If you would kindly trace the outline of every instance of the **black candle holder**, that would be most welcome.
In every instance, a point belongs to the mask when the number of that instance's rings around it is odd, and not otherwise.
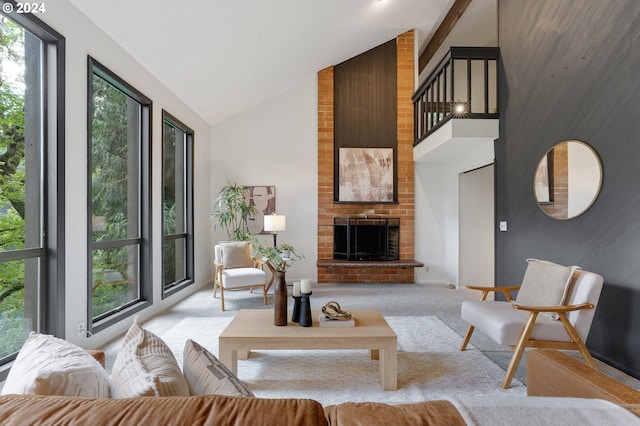
[[[301,293],[301,302],[299,320],[299,326],[304,327],[312,327],[312,322],[311,313],[310,300],[309,298],[312,292],[307,293]]]
[[[300,317],[301,297],[302,296],[293,296],[294,302],[292,317],[291,321],[297,323],[299,322]]]

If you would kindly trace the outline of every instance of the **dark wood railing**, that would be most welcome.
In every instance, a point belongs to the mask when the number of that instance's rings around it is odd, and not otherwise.
[[[495,47],[451,47],[449,51],[414,94],[412,98],[414,106],[414,147],[430,134],[452,118],[498,118],[498,65],[499,49]]]

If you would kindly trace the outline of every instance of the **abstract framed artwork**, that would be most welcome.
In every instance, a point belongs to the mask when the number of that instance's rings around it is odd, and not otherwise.
[[[339,148],[339,169],[338,202],[360,202],[371,203],[394,202],[394,148]]]
[[[250,205],[254,207],[256,211],[254,217],[248,218],[247,225],[249,232],[255,235],[262,234],[271,234],[269,232],[264,231],[264,216],[274,213],[276,210],[275,205],[276,197],[275,186],[244,186],[248,200]]]

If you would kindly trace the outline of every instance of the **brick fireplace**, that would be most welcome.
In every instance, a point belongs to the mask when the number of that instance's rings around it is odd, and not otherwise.
[[[345,283],[414,283],[414,267],[422,265],[414,261],[414,175],[413,152],[413,106],[411,98],[414,92],[414,35],[412,30],[397,37],[396,41],[397,67],[396,73],[397,107],[397,203],[364,204],[336,203],[334,195],[334,67],[324,68],[318,74],[318,283],[334,282]],[[392,217],[400,219],[399,260],[386,262],[335,262],[333,258],[334,246],[334,217],[356,217],[387,218]]]

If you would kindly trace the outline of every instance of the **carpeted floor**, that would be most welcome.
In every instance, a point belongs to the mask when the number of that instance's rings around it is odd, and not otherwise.
[[[481,352],[473,347],[464,352],[458,351],[460,336],[435,316],[386,316],[386,320],[398,336],[398,391],[384,392],[379,381],[378,362],[369,358],[368,351],[356,350],[292,351],[254,350],[248,360],[238,360],[238,376],[258,397],[275,398],[297,397],[314,399],[325,405],[336,404],[346,401],[367,401],[393,403],[414,402],[441,398],[448,395],[466,396],[471,395],[526,395],[526,387],[516,379],[507,391],[499,386],[505,371],[494,363]],[[186,318],[160,336],[172,348],[180,365],[182,364],[182,349],[188,337],[218,355],[218,336],[229,322],[230,318],[200,318]]]
[[[478,292],[465,289],[451,289],[444,285],[416,284],[313,284],[311,301],[312,309],[318,309],[326,302],[336,299],[345,310],[366,309],[377,309],[387,318],[393,318],[390,322],[399,320],[403,317],[417,321],[421,318],[435,318],[444,325],[448,341],[454,340],[455,345],[431,365],[438,365],[442,368],[457,365],[457,359],[464,360],[468,356],[483,355],[482,360],[490,360],[490,371],[496,371],[493,385],[487,392],[501,392],[500,384],[512,353],[508,348],[499,345],[479,332],[474,333],[471,342],[474,348],[462,354],[457,349],[468,324],[460,319],[460,305],[463,300],[480,298]],[[205,288],[184,299],[165,312],[143,323],[144,327],[158,335],[171,340],[175,338],[180,340],[171,344],[177,357],[181,359],[184,340],[191,338],[217,354],[217,335],[240,309],[273,309],[273,289],[269,295],[269,305],[265,306],[259,293],[251,293],[245,290],[225,292],[226,312],[220,312],[220,299],[212,299],[212,288]],[[444,339],[438,334],[427,339],[414,336],[409,332],[403,337],[396,331],[402,344],[398,357],[399,385],[407,387],[401,394],[412,398],[428,398],[419,392],[438,392],[442,382],[425,370],[415,375],[405,369],[407,365],[421,364],[422,352],[429,353],[429,347]],[[277,373],[288,368],[269,367],[261,383],[258,376],[248,376],[250,369],[258,371],[258,367],[245,367],[243,363],[259,366],[266,362],[282,362],[286,367],[296,357],[273,350],[274,354],[256,356],[247,361],[240,361],[238,369],[241,380],[256,382],[248,385],[261,396],[292,386],[293,382],[306,381],[306,370],[288,377],[296,378],[279,381]],[[379,387],[378,374],[365,371],[365,364],[372,363],[368,368],[376,368],[378,361],[369,361],[366,355],[340,358],[340,363],[355,362],[352,370],[356,375],[370,381],[372,392]],[[600,369],[638,389],[640,382],[598,361]],[[516,392],[523,392],[522,384],[526,384],[525,354],[515,376],[514,388]],[[120,343],[119,339],[102,348],[106,353],[106,367],[110,371]],[[450,367],[446,379],[452,383],[467,383],[467,370],[463,369],[456,375],[456,368]],[[318,399],[333,398],[336,392],[334,387],[329,386],[325,391],[319,391]],[[183,326],[190,321],[211,321],[210,330],[203,326]],[[406,349],[411,342],[421,345],[419,350]],[[337,355],[329,351],[325,357],[333,363]],[[394,397],[394,392],[384,392],[385,402]],[[359,388],[345,399],[352,400],[361,392]],[[198,341],[195,336],[207,336],[199,338],[206,341]],[[454,392],[464,392],[458,388]]]

